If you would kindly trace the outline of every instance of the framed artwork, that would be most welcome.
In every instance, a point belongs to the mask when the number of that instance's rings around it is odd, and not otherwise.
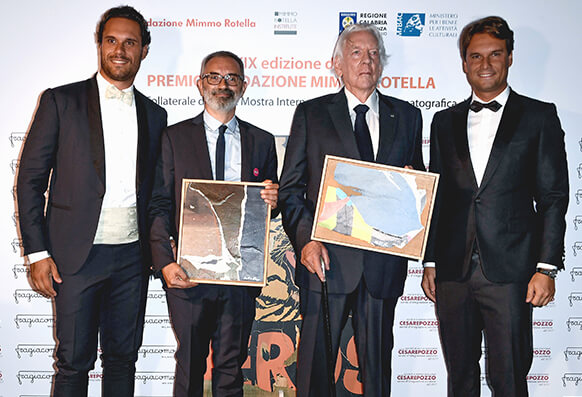
[[[390,166],[327,155],[325,159],[311,238],[319,241],[396,255],[418,260],[424,257],[439,175],[432,173]]]
[[[266,186],[262,183],[232,182],[205,180],[183,179],[178,248],[178,262],[191,280],[200,283],[255,286],[263,287],[266,283],[266,268],[269,236],[270,206],[261,198],[260,191]]]

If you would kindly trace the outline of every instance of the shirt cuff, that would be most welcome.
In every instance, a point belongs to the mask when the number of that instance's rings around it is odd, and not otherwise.
[[[558,267],[554,265],[549,264],[540,262],[540,263],[537,264],[537,268],[539,269],[552,270],[558,270]]]
[[[50,258],[50,254],[45,250],[46,251],[35,252],[28,255],[27,256],[29,264],[31,264],[47,258]]]
[[[541,262],[537,264],[537,268],[549,270],[558,270],[557,266],[545,263],[541,263]],[[435,262],[426,262],[422,264],[424,268],[433,268],[436,266]]]

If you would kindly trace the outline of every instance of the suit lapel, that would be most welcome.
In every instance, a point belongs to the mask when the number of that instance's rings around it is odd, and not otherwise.
[[[87,113],[89,126],[91,154],[92,162],[103,188],[105,188],[105,157],[103,132],[98,89],[95,75],[93,78],[87,81]]]
[[[355,159],[360,159],[360,155],[357,146],[352,124],[349,113],[346,96],[345,97],[344,88],[333,97],[328,105],[328,110],[334,126],[335,130],[338,135],[340,141],[344,147],[346,156]]]
[[[396,137],[396,128],[398,121],[398,115],[393,110],[392,104],[390,103],[388,98],[378,93],[379,101],[379,118],[380,124],[378,154],[377,152],[376,161],[380,163],[387,163]]]
[[[250,158],[251,158],[253,151],[254,142],[254,138],[249,132],[248,126],[239,119],[237,118],[238,123],[241,137],[241,181],[253,181],[253,176],[251,170],[251,166],[252,166]],[[256,155],[260,155],[258,152]]]
[[[192,120],[192,133],[190,136],[192,140],[190,147],[192,151],[192,155],[190,156],[192,163],[191,169],[199,170],[200,174],[199,178],[203,179],[214,180],[211,164],[210,156],[208,150],[208,146],[203,118],[203,112]]]
[[[141,94],[134,87],[134,94],[136,106],[138,129],[137,164],[136,177],[137,189],[139,191],[143,177],[146,173],[146,168],[150,160],[148,155],[149,151],[150,138],[148,120],[144,100]]]
[[[468,141],[467,121],[470,101],[469,99],[460,104],[460,106],[453,112],[452,119],[452,133],[457,155],[463,170],[464,170],[463,175],[467,175],[471,179],[471,183],[476,191],[477,187],[477,183],[470,155]]]
[[[519,120],[522,116],[523,110],[515,93],[511,91],[503,112],[501,119],[494,141],[479,190],[481,190],[485,187],[492,177],[496,169],[507,151],[508,145],[516,131]]]

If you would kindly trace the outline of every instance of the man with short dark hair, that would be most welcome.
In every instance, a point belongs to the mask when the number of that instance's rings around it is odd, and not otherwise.
[[[342,91],[303,102],[297,107],[293,120],[281,178],[280,201],[284,227],[298,258],[294,282],[300,287],[300,310],[303,318],[297,363],[297,396],[330,396],[327,374],[334,373],[335,368],[327,368],[321,304],[321,282],[324,278],[320,261],[325,263],[328,288],[332,345],[332,357],[336,358],[342,330],[351,314],[356,343],[363,394],[368,397],[390,395],[391,353],[393,345],[392,329],[396,302],[402,293],[407,272],[407,259],[394,256],[310,240],[325,154],[329,154],[401,167],[410,166],[424,171],[421,148],[422,122],[420,111],[408,103],[379,93],[376,89],[386,58],[382,37],[372,24],[355,24],[347,27],[338,38],[333,55],[334,71],[344,84]]]
[[[161,133],[166,125],[166,112],[135,89],[133,83],[142,61],[147,56],[150,40],[147,23],[141,14],[129,6],[111,8],[103,14],[96,33],[99,57],[99,71],[93,78],[44,91],[23,148],[18,177],[18,203],[24,252],[30,263],[30,281],[35,291],[55,300],[57,350],[56,372],[53,396],[87,396],[88,372],[93,369],[97,354],[97,341],[100,334],[103,367],[102,396],[133,396],[135,364],[142,337],[150,255],[146,211],[153,183],[154,165],[157,157]],[[45,214],[45,195],[47,189],[49,193]]]
[[[554,280],[557,270],[563,268],[565,218],[568,202],[568,180],[564,136],[555,106],[519,95],[507,85],[507,75],[513,60],[513,33],[504,19],[493,16],[473,21],[463,29],[459,41],[463,70],[472,89],[472,97],[457,105],[434,115],[431,132],[430,171],[441,174],[426,254],[422,286],[426,294],[436,305],[444,356],[448,372],[448,395],[464,397],[480,396],[480,364],[482,331],[485,335],[488,380],[495,396],[528,396],[526,376],[532,363],[532,306],[544,306],[553,299],[555,288]]]
[[[162,136],[161,153],[156,172],[156,180],[149,213],[151,222],[151,241],[154,267],[163,280],[171,320],[178,343],[174,392],[175,397],[202,397],[209,343],[212,343],[212,392],[215,397],[243,396],[243,377],[241,368],[247,356],[249,338],[255,314],[255,300],[261,288],[251,287],[204,284],[198,285],[190,280],[181,267],[177,264],[173,246],[178,237],[183,178],[234,181],[263,182],[268,184],[261,192],[261,196],[274,210],[277,206],[277,162],[274,137],[269,133],[235,117],[236,106],[246,89],[243,63],[239,57],[229,51],[219,51],[209,55],[203,60],[197,87],[204,100],[204,111],[197,116],[169,127]]]

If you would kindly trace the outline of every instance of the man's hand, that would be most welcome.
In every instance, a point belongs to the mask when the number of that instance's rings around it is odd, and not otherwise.
[[[51,257],[46,258],[30,264],[30,275],[32,287],[33,289],[42,295],[49,298],[54,298],[57,294],[53,287],[53,280],[58,283],[62,283],[62,280],[58,271],[56,265]]]
[[[270,205],[272,209],[276,209],[278,200],[278,191],[279,185],[274,183],[268,179],[262,182],[268,185],[260,192],[262,198],[266,203]]]
[[[542,307],[548,304],[553,299],[555,292],[555,282],[552,278],[541,273],[536,272],[532,277],[528,285],[526,299],[526,303],[530,303],[534,306]]]
[[[436,269],[433,267],[425,267],[424,269],[422,282],[421,285],[423,290],[425,294],[432,302],[436,302],[436,285],[435,281],[436,277]]]
[[[312,273],[316,273],[319,278],[322,282],[326,280],[322,270],[321,265],[321,259],[323,259],[325,266],[325,270],[330,270],[330,262],[328,252],[323,243],[316,241],[311,241],[304,246],[301,252],[301,263]]]
[[[182,289],[194,287],[198,285],[198,283],[191,281],[183,270],[176,262],[173,262],[162,268],[162,274],[168,288],[175,288]]]

